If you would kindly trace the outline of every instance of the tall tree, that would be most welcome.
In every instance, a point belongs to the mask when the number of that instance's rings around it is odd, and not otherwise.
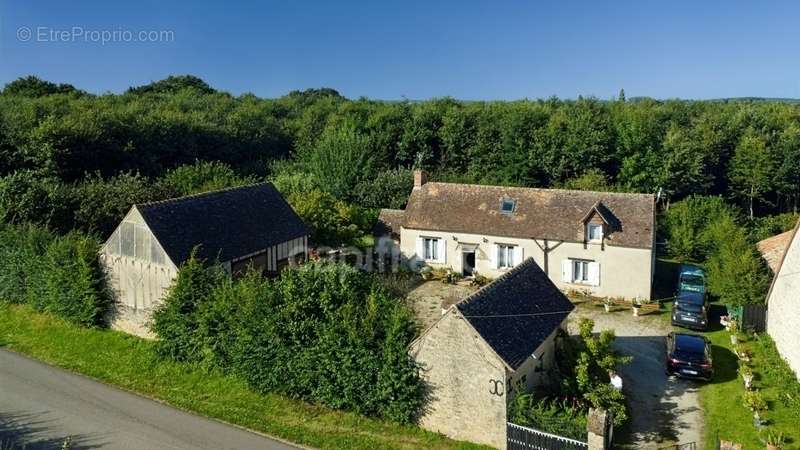
[[[758,200],[763,200],[765,194],[772,188],[774,173],[774,162],[772,153],[761,136],[757,135],[753,129],[749,128],[742,137],[736,148],[730,167],[730,178],[735,190],[734,194],[747,200],[750,218],[754,217],[754,203]]]

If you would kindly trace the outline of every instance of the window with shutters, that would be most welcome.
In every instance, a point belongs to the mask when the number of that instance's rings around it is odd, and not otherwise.
[[[423,259],[430,261],[435,261],[439,259],[438,251],[439,243],[439,238],[429,238],[425,237],[423,240]]]
[[[590,261],[580,260],[573,260],[573,282],[580,283],[588,283],[589,279],[589,265]]]
[[[577,259],[564,260],[564,266],[562,266],[562,279],[567,282],[579,284],[584,284],[594,286],[599,286],[600,282],[600,264],[594,261]]]
[[[512,268],[515,264],[515,252],[516,246],[503,244],[497,244],[497,267],[502,269],[503,268]]]

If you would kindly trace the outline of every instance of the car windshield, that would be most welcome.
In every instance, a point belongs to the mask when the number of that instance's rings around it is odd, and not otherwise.
[[[704,290],[704,282],[703,277],[695,275],[690,275],[682,275],[680,279],[680,290],[684,291],[701,292]]]

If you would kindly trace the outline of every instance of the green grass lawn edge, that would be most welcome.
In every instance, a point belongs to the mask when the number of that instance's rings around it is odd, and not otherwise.
[[[364,417],[353,413],[338,411],[272,394],[260,394],[250,389],[239,379],[185,364],[161,360],[154,355],[152,341],[111,330],[93,329],[73,325],[53,316],[36,312],[27,306],[0,303],[0,346],[42,361],[163,402],[177,408],[239,426],[302,445],[325,449],[410,449],[423,448],[446,449],[483,449],[487,447],[465,442],[455,441],[412,425],[403,425]]]

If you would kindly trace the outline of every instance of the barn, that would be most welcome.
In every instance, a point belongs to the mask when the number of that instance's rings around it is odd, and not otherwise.
[[[252,266],[266,275],[274,275],[294,260],[307,258],[309,230],[273,185],[268,182],[149,203],[134,205],[101,249],[100,259],[105,268],[114,297],[116,306],[111,321],[113,327],[140,336],[153,337],[146,325],[154,308],[159,305],[177,274],[179,268],[195,250],[197,258],[209,261],[219,261],[229,274],[234,275]]]

